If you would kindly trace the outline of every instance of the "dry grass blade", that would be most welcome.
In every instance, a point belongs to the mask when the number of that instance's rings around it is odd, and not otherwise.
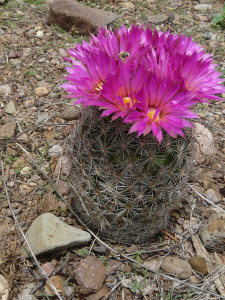
[[[197,191],[189,184],[187,185],[201,198],[211,205],[215,207],[224,213],[225,213],[225,210],[220,207],[205,197]]]
[[[3,182],[5,192],[8,204],[13,218],[20,231],[23,238],[37,266],[46,279],[50,285],[55,294],[58,298],[59,300],[63,300],[62,299],[54,285],[52,283],[47,275],[41,267],[29,244],[22,230],[14,213],[12,208],[8,193],[7,186],[5,181],[4,170],[4,162],[2,159],[1,164],[1,166]]]
[[[69,210],[76,218],[81,225],[96,239],[99,243],[103,245],[115,254],[119,256],[119,257],[131,262],[147,270],[152,273],[162,277],[166,279],[188,287],[194,290],[212,295],[213,296],[217,297],[217,299],[225,299],[225,296],[222,296],[209,290],[202,288],[196,286],[175,278],[167,275],[163,273],[156,271],[155,271],[143,264],[139,262],[134,259],[127,256],[117,251],[104,242],[85,225],[74,211],[70,208],[57,188],[49,176],[43,171],[41,169],[35,161],[31,156],[19,143],[15,142],[16,145],[22,150],[26,153],[26,154],[31,160],[34,165],[43,175],[49,182],[54,190],[55,190],[57,194],[66,205]]]

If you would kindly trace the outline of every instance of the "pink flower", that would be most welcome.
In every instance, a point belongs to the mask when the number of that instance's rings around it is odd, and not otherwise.
[[[137,97],[140,100],[136,110],[130,112],[124,120],[125,123],[133,123],[129,133],[137,131],[139,137],[141,134],[145,135],[152,131],[154,136],[161,142],[163,135],[162,129],[164,129],[167,133],[173,137],[177,137],[177,135],[183,136],[182,128],[187,127],[192,127],[191,123],[186,119],[195,118],[199,118],[196,114],[190,111],[190,107],[194,105],[193,96],[190,92],[184,90],[183,82],[174,85],[174,82],[169,79],[162,79],[153,74],[143,87],[143,89]]]
[[[68,49],[71,58],[65,58],[72,66],[66,68],[69,74],[66,78],[69,82],[62,85],[69,94],[68,97],[77,99],[74,104],[82,103],[84,107],[92,105],[103,109],[102,117],[113,114],[112,120],[121,117],[125,123],[132,123],[130,132],[137,131],[138,135],[147,134],[151,131],[161,143],[164,131],[173,137],[183,136],[183,128],[192,126],[189,120],[199,117],[190,110],[196,102],[206,102],[210,99],[220,100],[217,94],[225,92],[225,88],[221,84],[220,73],[215,70],[216,65],[212,61],[211,55],[206,53],[203,49],[189,37],[182,35],[174,35],[167,32],[157,31],[147,27],[133,25],[129,29],[124,26],[114,31],[101,27],[97,36],[92,36],[89,43],[77,44],[74,49]]]

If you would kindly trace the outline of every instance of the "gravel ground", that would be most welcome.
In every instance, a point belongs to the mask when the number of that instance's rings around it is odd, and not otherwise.
[[[62,56],[66,55],[65,50],[74,44],[90,38],[71,32],[66,32],[58,26],[47,26],[44,19],[49,5],[43,0],[12,0],[0,6],[0,126],[6,125],[0,132],[1,154],[4,161],[4,176],[12,206],[22,230],[26,232],[34,220],[47,210],[43,204],[46,193],[55,194],[49,182],[40,172],[41,169],[56,182],[60,179],[65,190],[66,185],[58,164],[60,156],[50,156],[48,150],[55,145],[63,146],[75,120],[67,113],[71,111],[71,101],[65,98],[65,94],[60,87],[65,75],[64,63]],[[212,24],[212,17],[223,10],[223,1],[216,0],[192,1],[153,0],[139,1],[120,1],[92,0],[94,1],[79,1],[86,5],[114,12],[119,16],[113,26],[148,23],[152,16],[164,17],[165,21],[161,24],[151,24],[158,29],[190,35],[212,54],[219,70],[225,75],[225,39],[224,30]],[[194,255],[199,255],[198,247],[192,237],[201,226],[214,213],[220,213],[219,209],[207,203],[192,191],[184,202],[184,206],[172,213],[170,229],[151,240],[151,245],[142,246],[134,245],[109,245],[114,249],[130,256],[149,267],[156,268],[153,264],[169,254],[186,260]],[[219,299],[219,298],[177,283],[147,271],[120,257],[123,268],[107,276],[101,294],[93,295],[87,299],[149,299]],[[9,299],[29,299],[17,297],[28,283],[35,287],[38,282],[44,283],[35,293],[34,299],[49,299],[46,293],[45,282],[41,281],[38,274],[38,269],[33,261],[23,259],[20,254],[23,239],[13,220],[6,197],[3,183],[1,183],[0,210],[0,271],[8,281],[10,293]],[[196,190],[206,196],[210,189],[216,198],[216,204],[225,210],[225,175],[225,104],[219,101],[197,107],[203,123],[209,128],[214,137],[217,153],[208,165],[201,167],[192,182]],[[67,282],[67,288],[61,292],[62,299],[86,299],[79,294],[79,284],[73,275],[74,270],[79,262],[90,253],[101,260],[106,266],[115,260],[112,250],[92,251],[92,246],[100,246],[93,238],[92,244],[41,257],[39,261],[42,265],[48,262],[57,270],[55,283],[60,291],[60,281]],[[193,272],[187,283],[219,293],[218,288],[213,278],[213,274],[218,274],[218,269],[210,269],[209,273],[205,275]],[[58,200],[46,204],[54,214],[69,225],[79,225],[63,202]],[[206,11],[193,9],[196,4],[212,4],[212,8]],[[210,265],[215,267],[215,254],[208,252],[207,260]],[[225,263],[225,251],[218,254],[223,267]],[[71,198],[64,189],[64,199],[70,205]],[[6,127],[11,133],[11,139],[3,137]],[[26,153],[36,161],[38,168],[34,167]],[[69,257],[68,262],[64,263],[65,257]],[[170,275],[165,270],[164,275]]]

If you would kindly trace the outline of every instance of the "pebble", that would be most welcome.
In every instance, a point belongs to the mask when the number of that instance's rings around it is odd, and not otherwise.
[[[216,213],[211,216],[203,227],[200,232],[200,237],[203,243],[207,250],[212,251],[220,252],[223,253],[225,248],[225,213]]]
[[[168,18],[166,15],[152,15],[154,16],[149,16],[148,19],[149,22],[155,24],[160,24],[166,22]]]
[[[135,5],[131,2],[124,2],[121,4],[122,8],[125,8],[129,10],[130,9],[134,9]]]
[[[176,276],[177,278],[182,279],[187,279],[191,277],[192,273],[192,269],[189,263],[186,261],[177,257],[169,256],[167,256],[163,261],[161,265],[161,267],[164,271],[172,274]]]
[[[63,112],[62,114],[62,118],[66,120],[74,120],[79,118],[80,114],[80,109],[78,107],[72,106],[68,106],[70,107],[66,107]]]
[[[11,94],[11,89],[9,85],[1,85],[0,88],[0,95],[2,95],[6,97],[7,96]]]
[[[9,122],[5,124],[1,126],[0,127],[0,138],[6,139],[9,138],[13,138],[15,135],[16,126],[17,126],[16,122]]]
[[[52,193],[53,192],[47,192],[49,193],[45,193],[43,198],[42,209],[44,213],[48,213],[48,212],[53,210],[57,210],[59,206],[59,203],[55,197]]]
[[[6,113],[10,114],[14,114],[16,112],[16,108],[13,101],[10,101],[7,105],[5,111]]]
[[[43,37],[44,34],[43,31],[39,30],[38,32],[37,30],[36,36],[40,38]]]
[[[27,284],[26,285],[22,287],[22,292],[17,296],[18,298],[18,300],[35,300],[39,298],[37,298],[32,294],[30,294],[31,290],[35,287],[35,283],[29,283]]]
[[[58,293],[63,294],[65,290],[65,283],[64,279],[60,276],[57,275],[50,278],[50,279],[52,283],[58,292]],[[45,294],[50,295],[55,295],[55,293],[52,289],[49,283],[47,282],[46,281],[45,288]]]
[[[31,248],[35,255],[54,251],[85,244],[91,240],[91,236],[89,233],[77,228],[70,226],[63,222],[56,216],[50,213],[44,213],[35,219],[31,226],[26,233],[26,237]],[[25,245],[21,252],[25,258],[32,257]]]
[[[48,112],[42,112],[44,113],[39,113],[37,117],[37,122],[39,123],[47,119],[49,116]]]
[[[97,292],[102,288],[103,283],[105,279],[105,276],[106,268],[100,260],[92,256],[87,256],[87,257],[80,261],[79,266],[75,269],[74,274],[76,282],[77,281],[80,292],[81,293],[86,295],[90,293]]]
[[[194,9],[200,11],[204,11],[211,10],[212,6],[212,4],[198,4],[194,6]]]
[[[63,151],[63,147],[62,147],[59,145],[55,145],[53,146],[49,149],[48,154],[50,156],[58,156],[62,155]]]
[[[43,95],[47,95],[49,92],[47,88],[45,87],[39,87],[35,88],[35,93],[36,97],[43,96]]]
[[[220,202],[220,201],[217,196],[214,190],[212,189],[208,189],[205,193],[206,198],[212,202],[215,203],[215,204]]]
[[[97,254],[98,255],[107,255],[108,252],[106,247],[103,245],[99,246],[94,246],[92,249],[93,253]]]
[[[9,286],[7,281],[3,275],[0,275],[0,292],[1,300],[8,300],[9,298]]]
[[[21,170],[20,174],[22,175],[29,176],[31,172],[31,168],[29,167],[25,167]]]
[[[212,134],[206,127],[201,124],[197,123],[195,123],[195,127],[193,130],[193,136],[196,141],[194,144],[193,156],[195,164],[202,164],[206,162],[210,162],[213,158],[213,157],[216,153],[216,149],[214,143],[214,139]]]
[[[65,181],[61,180],[59,180],[58,183],[57,187],[62,196],[68,196],[70,194],[71,188],[69,184]]]

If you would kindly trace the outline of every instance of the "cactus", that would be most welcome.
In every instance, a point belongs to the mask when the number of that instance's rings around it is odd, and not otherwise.
[[[148,238],[167,226],[171,210],[178,206],[185,189],[187,180],[192,168],[190,156],[192,146],[189,127],[193,127],[190,119],[199,118],[191,109],[195,103],[210,102],[204,99],[221,100],[216,94],[225,92],[225,88],[221,86],[220,73],[216,71],[210,55],[188,37],[153,31],[148,27],[134,25],[128,29],[123,26],[114,32],[105,28],[100,29],[97,37],[92,36],[90,43],[84,42],[67,52],[72,58],[65,58],[72,65],[66,69],[70,75],[65,78],[71,82],[63,84],[70,98],[76,98],[75,104],[82,103],[81,117],[73,133],[71,143],[71,161],[73,165],[71,179],[74,192],[74,208],[81,216],[84,222],[106,237],[120,242],[141,243],[148,241]]]
[[[135,243],[147,242],[148,238],[156,234],[159,230],[167,227],[171,210],[178,206],[183,195],[191,166],[188,159],[190,152],[190,139],[179,138],[175,139],[167,135],[160,145],[151,133],[143,137],[138,137],[133,133],[128,136],[129,128],[128,124],[122,123],[121,118],[111,122],[110,117],[100,118],[100,110],[89,107],[83,110],[81,117],[72,135],[72,173],[70,177],[74,192],[74,202],[73,207],[87,225],[98,231],[101,235],[120,242]]]

